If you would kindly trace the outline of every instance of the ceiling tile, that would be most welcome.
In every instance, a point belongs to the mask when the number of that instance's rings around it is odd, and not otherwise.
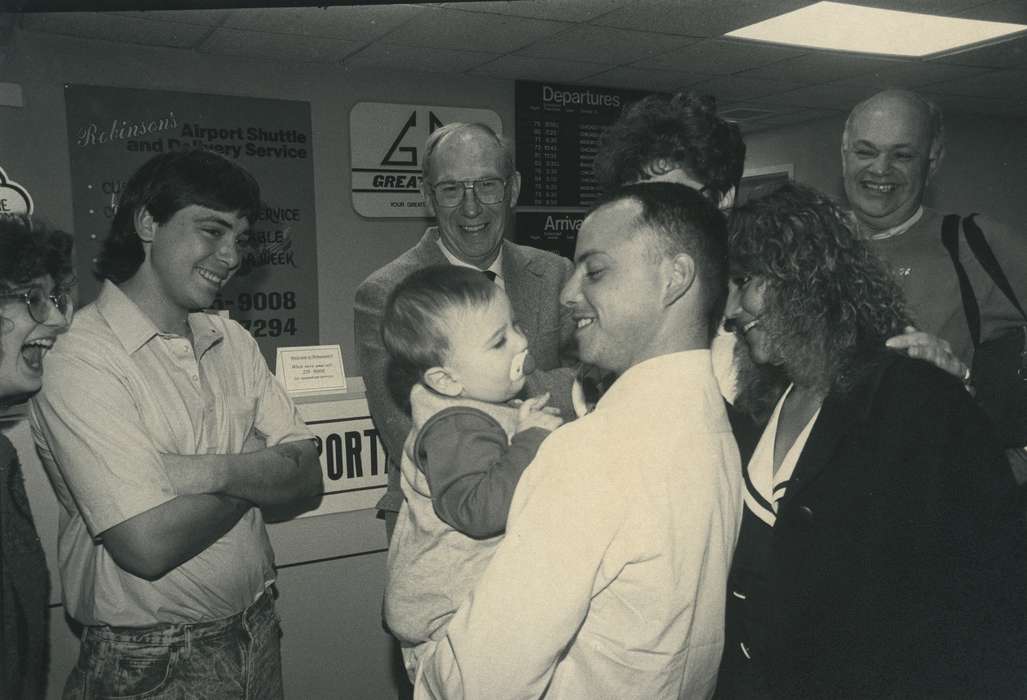
[[[215,31],[199,49],[203,53],[252,57],[273,60],[332,63],[341,61],[362,46],[360,42],[324,37],[310,36],[301,38],[291,34],[275,34],[222,28]]]
[[[981,20],[1027,24],[1027,4],[1022,0],[1000,0],[978,5],[958,13],[957,15]]]
[[[594,23],[618,28],[670,33],[698,37],[716,37],[733,30],[810,4],[811,0],[640,0],[597,18]]]
[[[249,9],[231,11],[224,27],[244,30],[332,37],[347,39],[363,43],[380,37],[426,10],[412,5],[367,5],[363,6]]]
[[[470,74],[517,80],[531,80],[561,82],[576,81],[602,70],[607,66],[603,64],[548,59],[514,55],[507,55],[472,70]]]
[[[747,100],[774,94],[789,92],[802,87],[802,84],[788,81],[775,81],[734,76],[719,76],[690,86],[692,90],[712,94],[722,103],[730,101]]]
[[[895,61],[873,57],[821,51],[815,51],[798,57],[781,61],[743,72],[744,77],[764,78],[786,80],[809,83],[820,83],[838,80],[889,68],[895,66]]]
[[[493,53],[461,51],[445,49],[400,46],[375,43],[346,59],[345,66],[353,68],[372,68],[429,72],[454,73],[464,73],[470,69],[492,60],[498,56]]]
[[[518,54],[557,59],[580,60],[601,60],[608,63],[627,63],[679,48],[695,40],[676,36],[585,25],[579,25],[521,49]]]
[[[930,86],[930,92],[943,94],[986,97],[993,96],[1011,100],[1027,99],[1027,70],[996,70],[969,78],[964,78],[936,83]]]
[[[643,66],[669,68],[721,75],[731,74],[787,59],[804,55],[808,50],[798,50],[752,42],[721,40],[704,40],[682,48],[638,61],[636,65]]]
[[[594,75],[588,76],[587,80],[591,84],[599,86],[672,93],[686,89],[686,87],[711,77],[707,75],[647,68],[619,67]]]
[[[760,100],[765,103],[819,109],[831,109],[848,111],[855,105],[875,93],[877,89],[871,86],[857,86],[841,84],[825,84],[804,87],[793,91],[764,96]]]
[[[917,61],[917,62],[898,62],[894,65],[836,82],[857,85],[867,85],[879,88],[914,88],[944,81],[968,78],[985,73],[991,69],[985,68],[953,65],[930,62]]]
[[[164,21],[207,26],[219,26],[229,14],[229,10],[179,10],[175,11],[132,11],[107,13],[107,14],[159,21]]]
[[[997,68],[1027,65],[1027,35],[1020,35],[1011,39],[994,44],[947,55],[932,60],[942,63],[976,66],[993,67]]]
[[[388,42],[394,44],[464,50],[477,50],[503,53],[513,51],[566,28],[568,24],[534,19],[430,7],[414,21],[404,25],[388,35]]]
[[[132,16],[72,12],[68,13],[28,13],[21,16],[21,26],[27,30],[48,33],[106,40],[120,43],[183,48],[196,46],[211,30],[204,25],[143,19]]]
[[[498,1],[446,3],[444,7],[469,11],[502,14],[541,19],[548,19],[572,22],[586,21],[621,7],[625,4],[625,0],[542,0],[533,1],[517,0],[515,1]]]
[[[1007,100],[990,97],[971,97],[929,92],[923,94],[937,104],[945,114],[955,113],[970,114],[987,114],[999,116],[1027,116],[1027,100]]]
[[[747,134],[784,126],[790,126],[823,119],[844,115],[845,111],[818,109],[803,109],[748,122],[744,122],[740,124],[743,133]]]

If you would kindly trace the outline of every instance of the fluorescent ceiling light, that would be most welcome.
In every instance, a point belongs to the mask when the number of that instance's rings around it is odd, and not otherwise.
[[[911,57],[923,57],[989,41],[1026,30],[1027,25],[956,18],[874,8],[824,1],[727,33],[729,37],[820,49]]]

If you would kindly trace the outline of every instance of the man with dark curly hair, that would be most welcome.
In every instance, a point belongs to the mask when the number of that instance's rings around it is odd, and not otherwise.
[[[768,423],[745,470],[745,510],[728,589],[727,635],[718,691],[722,698],[1026,697],[1027,690],[1025,531],[1015,503],[1012,478],[988,422],[958,380],[930,365],[885,349],[885,341],[908,325],[900,291],[869,248],[852,233],[850,216],[813,189],[790,184],[734,210],[730,225],[731,287],[726,313],[738,334],[739,390],[736,404]]]
[[[671,96],[659,94],[650,95],[629,106],[615,123],[604,131],[594,165],[596,176],[603,189],[609,193],[626,184],[648,181],[671,181],[693,187],[722,209],[732,206],[743,173],[746,148],[738,126],[717,116],[715,97],[687,91]]]

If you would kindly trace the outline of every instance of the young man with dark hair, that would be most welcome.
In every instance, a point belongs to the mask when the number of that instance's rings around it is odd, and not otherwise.
[[[38,448],[60,502],[60,566],[66,612],[84,626],[79,661],[67,680],[65,697],[147,696],[158,697],[281,698],[282,692],[278,621],[274,613],[274,560],[261,509],[295,508],[309,503],[322,489],[315,446],[294,405],[270,372],[253,339],[236,323],[205,311],[240,264],[240,251],[260,201],[256,181],[236,163],[203,151],[164,153],[145,163],[129,180],[97,267],[105,281],[97,300],[80,311],[70,332],[49,356],[44,388],[32,404],[32,424]]]

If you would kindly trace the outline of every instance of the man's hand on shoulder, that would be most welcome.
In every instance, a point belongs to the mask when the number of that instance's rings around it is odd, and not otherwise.
[[[954,354],[948,341],[928,333],[918,330],[912,326],[906,326],[903,334],[889,338],[886,342],[886,346],[907,355],[912,358],[926,361],[938,367],[944,371],[960,379],[965,383],[969,382],[970,368]]]

